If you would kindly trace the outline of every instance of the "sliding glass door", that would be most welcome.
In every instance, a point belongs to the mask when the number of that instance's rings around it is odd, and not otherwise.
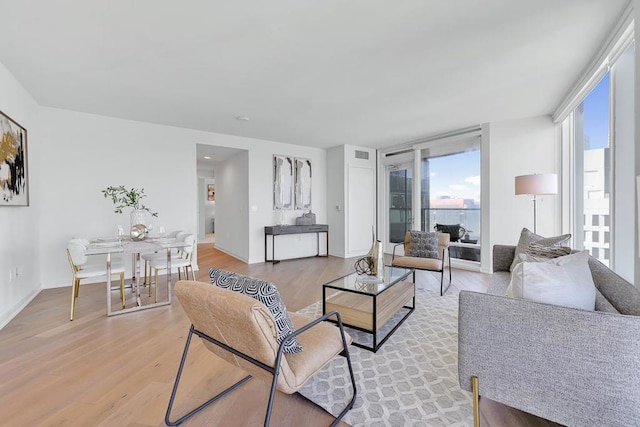
[[[480,262],[480,247],[479,243],[481,218],[480,213],[480,149],[478,140],[475,144],[467,145],[463,151],[440,155],[434,155],[427,150],[423,150],[423,157],[421,161],[421,228],[426,231],[433,231],[435,224],[458,225],[465,230],[460,239],[451,249],[451,257]]]
[[[402,165],[391,165],[387,168],[388,174],[389,192],[388,197],[389,243],[399,243],[403,242],[407,230],[410,230],[412,226],[412,206],[413,184],[413,168],[407,163]]]

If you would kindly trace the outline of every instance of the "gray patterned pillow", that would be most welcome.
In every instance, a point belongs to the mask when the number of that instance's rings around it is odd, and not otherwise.
[[[410,247],[407,255],[413,257],[434,258],[439,259],[440,257],[437,249],[438,249],[439,232],[429,232],[410,230]]]
[[[541,246],[548,247],[564,247],[571,237],[571,234],[568,234],[546,238],[538,235],[525,228],[523,228],[521,232],[520,238],[516,248],[510,271],[512,271],[520,261],[519,254],[528,252],[529,246],[531,243],[535,243]]]
[[[545,246],[535,242],[528,245],[527,253],[536,259],[549,259],[556,258],[567,255],[571,254],[571,248],[567,246]]]
[[[273,283],[227,271],[210,267],[209,274],[212,285],[227,289],[247,295],[263,303],[269,310],[275,319],[278,332],[277,343],[281,344],[284,339],[295,330],[293,323],[290,318],[285,305],[280,296],[277,288]],[[296,338],[285,344],[283,351],[286,353],[297,353],[304,350]]]

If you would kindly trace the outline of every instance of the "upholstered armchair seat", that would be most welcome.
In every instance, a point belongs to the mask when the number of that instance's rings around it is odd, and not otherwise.
[[[265,422],[268,426],[275,390],[288,394],[296,393],[308,380],[337,355],[343,355],[347,358],[353,391],[353,398],[334,423],[335,425],[353,405],[356,395],[355,382],[347,347],[353,339],[344,332],[339,315],[335,312],[316,319],[289,312],[295,331],[290,335],[295,335],[303,350],[297,353],[283,353],[283,344],[278,343],[278,332],[275,319],[267,307],[261,302],[241,293],[206,283],[194,281],[177,281],[175,293],[192,324],[165,420],[168,425],[176,425],[252,377],[260,378],[271,384],[271,392]],[[169,421],[171,409],[192,335],[199,336],[206,348],[227,362],[247,372],[248,376],[177,421]],[[339,327],[324,321],[328,316],[337,316]]]
[[[401,267],[418,269],[434,271],[440,270],[442,263],[442,259],[428,258],[424,258],[408,256],[399,256],[394,259],[393,264],[394,266]]]

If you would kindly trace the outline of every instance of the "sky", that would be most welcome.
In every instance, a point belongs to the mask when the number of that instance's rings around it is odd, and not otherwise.
[[[608,147],[609,123],[610,75],[608,72],[605,76],[584,100],[584,133],[589,139],[591,149]]]
[[[444,196],[448,196],[452,198],[459,198],[480,200],[480,150],[441,157],[433,158],[429,160],[430,166],[430,175],[431,198],[439,198]]]

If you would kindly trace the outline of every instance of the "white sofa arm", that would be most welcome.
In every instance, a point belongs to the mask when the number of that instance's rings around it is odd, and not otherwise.
[[[461,388],[471,391],[471,376],[478,376],[480,395],[504,404],[568,426],[640,426],[640,317],[580,310],[462,290],[459,302],[459,380]]]

